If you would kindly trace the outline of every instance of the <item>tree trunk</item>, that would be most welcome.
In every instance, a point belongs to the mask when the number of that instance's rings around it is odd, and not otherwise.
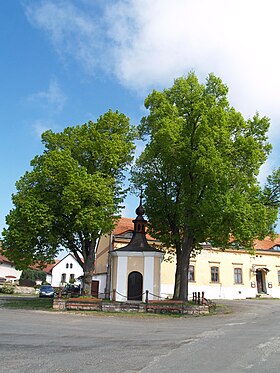
[[[181,248],[176,248],[176,265],[175,280],[175,284],[174,288],[173,299],[179,299],[180,284],[181,274]]]
[[[192,251],[194,240],[193,236],[186,233],[183,240],[182,246],[181,263],[180,278],[180,282],[179,299],[185,301],[189,300],[188,299],[188,275],[189,265],[190,255]]]
[[[84,276],[83,293],[84,295],[91,296],[92,278],[92,277],[94,273],[94,269],[95,261],[94,262],[95,254],[95,246],[92,241],[90,241],[88,247],[88,254],[86,258],[84,258],[84,267],[83,265],[84,271]]]
[[[173,295],[173,299],[177,300],[179,299],[180,283],[180,268],[177,263],[176,267],[175,278],[175,282]]]
[[[84,279],[83,294],[87,296],[91,296],[91,292],[92,282],[93,271],[84,271]]]

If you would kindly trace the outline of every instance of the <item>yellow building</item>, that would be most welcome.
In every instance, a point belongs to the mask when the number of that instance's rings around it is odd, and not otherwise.
[[[266,294],[276,298],[280,298],[280,236],[274,241],[267,239],[263,241],[256,241],[256,253],[253,255],[244,250],[228,250],[224,251],[205,245],[198,255],[190,260],[189,275],[189,297],[194,292],[204,292],[206,298],[211,299],[242,299],[254,297],[259,295]],[[162,262],[162,266],[161,289],[162,295],[172,296],[174,284],[175,267],[175,263]]]
[[[264,294],[280,299],[280,235],[273,241],[268,238],[262,241],[256,241],[255,246],[255,254],[253,255],[244,250],[235,250],[235,249],[223,251],[206,244],[202,245],[203,249],[196,257],[191,259],[189,271],[189,297],[192,297],[192,292],[204,292],[206,298],[211,299],[242,299],[254,297]],[[93,280],[99,281],[99,292],[109,295],[116,283],[116,279],[112,272],[112,256],[107,253],[128,245],[133,234],[133,226],[132,219],[126,218],[121,218],[112,234],[104,236],[100,239],[97,251],[95,273]],[[157,295],[164,298],[173,296],[175,272],[175,259],[173,263],[162,261],[160,271],[156,270],[157,276],[161,271],[160,278],[160,286],[156,285],[153,288],[154,293],[158,289]],[[148,241],[150,245],[157,247],[160,243],[148,236]],[[133,268],[133,259],[130,259],[130,267]],[[125,272],[124,281],[127,275],[129,274]]]

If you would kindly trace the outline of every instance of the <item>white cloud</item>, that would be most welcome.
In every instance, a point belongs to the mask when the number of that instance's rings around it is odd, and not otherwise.
[[[280,137],[280,121],[279,98],[280,75],[279,71],[280,61],[280,49],[279,45],[280,25],[279,19],[280,5],[279,0],[234,0],[230,1],[218,0],[175,0],[171,1],[167,0],[123,0],[107,8],[108,34],[114,42],[114,72],[122,84],[135,90],[145,92],[154,88],[163,88],[172,85],[173,79],[186,74],[192,69],[204,80],[208,73],[213,72],[220,77],[230,87],[229,96],[231,104],[247,118],[253,116],[256,111],[271,118],[271,126],[269,134],[274,150],[268,162],[262,167],[260,177],[261,182],[272,168],[279,167],[279,151],[277,147]]]
[[[41,138],[42,133],[51,128],[52,126],[52,124],[47,122],[43,120],[36,120],[32,125],[33,131],[34,131],[36,136],[40,138]]]
[[[61,89],[57,81],[53,79],[50,82],[48,89],[45,91],[40,91],[32,94],[26,99],[31,102],[35,102],[40,104],[44,107],[51,108],[55,111],[61,111],[63,108],[67,99],[66,95],[64,93]]]
[[[204,80],[209,71],[221,77],[230,89],[229,97],[232,105],[242,112],[245,117],[252,116],[257,109],[261,114],[270,117],[272,125],[270,135],[273,140],[279,139],[279,95],[278,88],[280,84],[280,50],[279,46],[280,24],[279,20],[280,6],[279,0],[211,0],[152,0],[125,0],[101,2],[97,1],[99,8],[95,7],[91,1],[80,2],[60,0],[34,3],[26,9],[27,17],[33,25],[45,31],[60,55],[70,56],[82,66],[88,73],[92,74],[99,69],[115,75],[121,84],[144,95],[153,88],[159,89],[171,85],[174,78],[185,75],[192,69]]]
[[[116,73],[120,80],[129,87],[146,89],[156,86],[164,87],[172,82],[173,78],[187,73],[191,68],[203,77],[211,71],[220,76],[230,86],[232,99],[236,102],[242,111],[248,113],[254,112],[258,107],[260,111],[273,110],[278,103],[278,88],[280,81],[280,75],[278,69],[280,58],[278,37],[280,32],[280,25],[278,18],[280,7],[279,1],[245,0],[226,1],[222,0],[198,0],[194,1],[184,0],[156,0],[152,2],[148,0],[133,0],[129,1],[120,1],[115,5],[107,9],[107,16],[111,26],[109,33],[115,43]]]
[[[119,79],[122,84],[130,88],[147,90],[153,87],[167,87],[175,77],[183,75],[193,68],[203,79],[210,72],[217,74],[229,85],[232,99],[245,114],[256,111],[274,111],[278,101],[278,87],[280,83],[280,75],[277,70],[280,63],[279,42],[280,24],[278,20],[280,8],[280,2],[276,0],[265,1],[261,0],[195,0],[124,0],[104,2],[103,9],[96,9],[91,3],[60,0],[50,0],[46,2],[36,2],[26,8],[27,17],[33,25],[42,29],[47,33],[56,49],[60,54],[74,57],[87,71],[93,73],[95,69],[110,69]]]
[[[35,2],[26,7],[26,15],[30,23],[34,26],[43,29],[47,34],[56,50],[63,58],[70,55],[90,73],[94,71],[98,57],[97,51],[100,47],[101,36],[99,35],[100,29],[94,21],[94,17],[73,4],[74,2],[61,0],[51,1]]]

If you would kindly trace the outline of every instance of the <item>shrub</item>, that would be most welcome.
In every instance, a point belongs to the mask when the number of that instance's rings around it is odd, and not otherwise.
[[[21,279],[34,280],[32,281],[40,280],[45,281],[46,279],[46,274],[44,271],[36,270],[28,268],[28,269],[23,270],[21,275]]]
[[[20,286],[30,287],[34,287],[36,285],[36,281],[29,279],[24,279],[20,278],[19,283]]]
[[[12,284],[8,282],[7,282],[5,283],[4,283],[2,288],[1,291],[2,293],[7,294],[13,294],[15,289],[15,285]]]

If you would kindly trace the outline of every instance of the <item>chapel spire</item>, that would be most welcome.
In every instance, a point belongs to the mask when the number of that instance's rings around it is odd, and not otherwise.
[[[143,197],[142,189],[139,198],[140,196],[140,201],[139,205],[136,210],[136,217],[133,221],[134,225],[134,228],[133,235],[129,244],[119,249],[116,250],[119,251],[136,251],[141,252],[146,251],[157,252],[158,250],[149,245],[147,241],[146,234],[146,227],[147,221],[143,216],[145,213],[145,211],[142,203]]]

